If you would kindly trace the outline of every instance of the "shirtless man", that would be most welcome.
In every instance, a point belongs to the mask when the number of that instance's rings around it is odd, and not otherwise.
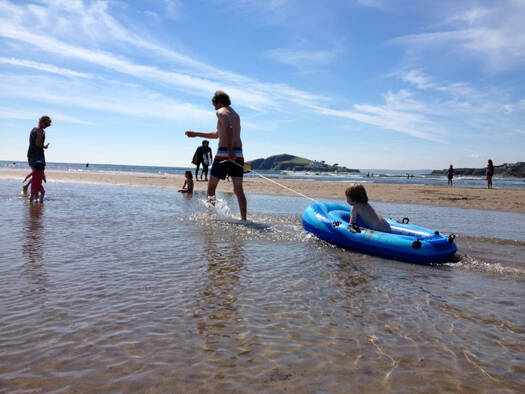
[[[243,170],[244,162],[242,150],[242,144],[240,136],[241,128],[239,115],[230,107],[231,103],[229,96],[224,92],[219,90],[215,92],[212,101],[216,111],[216,115],[218,119],[216,131],[206,133],[187,130],[185,133],[189,138],[198,137],[214,139],[219,139],[217,152],[211,169],[207,192],[208,199],[214,202],[216,188],[220,179],[224,180],[228,175],[231,176],[233,183],[233,190],[237,198],[242,220],[246,220],[247,214],[247,203],[243,188]]]

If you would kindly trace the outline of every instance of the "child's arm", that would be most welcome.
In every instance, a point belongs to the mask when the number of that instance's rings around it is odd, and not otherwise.
[[[358,217],[357,208],[355,204],[351,209],[351,213],[349,221],[350,226],[351,225],[357,223],[357,215]]]
[[[32,176],[32,172],[26,176],[23,182],[24,183],[28,178]]]
[[[47,182],[46,177],[44,173],[43,178],[43,180],[46,184]]]

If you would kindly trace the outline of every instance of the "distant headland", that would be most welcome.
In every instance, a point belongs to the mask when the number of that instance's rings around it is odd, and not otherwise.
[[[525,177],[525,162],[519,162],[515,163],[505,163],[500,165],[494,166],[494,175],[502,177]],[[486,167],[481,168],[454,168],[454,172],[456,175],[467,176],[486,176]],[[448,169],[441,170],[433,170],[431,175],[443,175],[447,173]]]
[[[331,172],[360,173],[359,169],[352,169],[336,164],[329,165],[324,161],[319,161],[311,160],[288,154],[280,154],[265,158],[261,158],[246,162],[255,170],[277,170],[300,171]]]

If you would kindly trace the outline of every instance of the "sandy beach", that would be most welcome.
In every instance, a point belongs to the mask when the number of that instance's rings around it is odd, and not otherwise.
[[[478,209],[525,213],[525,191],[514,189],[492,189],[452,187],[445,186],[367,183],[366,188],[370,201],[392,202]],[[46,172],[49,182],[64,182],[94,184],[108,184],[113,185],[175,189],[181,187],[185,178],[181,175],[167,175],[123,173],[81,172],[57,171],[50,170]],[[276,179],[279,183],[300,193],[316,199],[323,198],[343,199],[348,182],[304,180],[290,179]],[[246,194],[298,195],[268,180],[257,177],[245,177],[244,182]],[[0,179],[23,179],[28,171],[12,169],[0,170]],[[232,192],[231,182],[221,181],[217,190],[221,192]],[[194,191],[205,191],[207,182],[195,182]]]

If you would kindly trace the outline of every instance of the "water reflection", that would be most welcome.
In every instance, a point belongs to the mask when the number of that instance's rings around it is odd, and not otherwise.
[[[203,248],[207,261],[207,268],[200,282],[204,284],[199,295],[199,301],[200,307],[196,317],[200,317],[198,324],[199,333],[206,336],[209,344],[213,343],[213,337],[227,335],[231,324],[235,324],[238,318],[238,311],[237,300],[241,291],[239,287],[240,274],[244,266],[245,257],[243,253],[244,243],[236,238],[234,234],[218,233],[216,228],[203,228],[204,243]]]
[[[23,256],[25,257],[25,261],[22,267],[22,274],[27,277],[31,285],[30,291],[45,291],[46,287],[47,279],[45,271],[43,270],[44,250],[43,232],[44,232],[43,224],[44,204],[34,203],[28,205],[28,209],[26,212],[24,227],[25,237],[22,247]]]

